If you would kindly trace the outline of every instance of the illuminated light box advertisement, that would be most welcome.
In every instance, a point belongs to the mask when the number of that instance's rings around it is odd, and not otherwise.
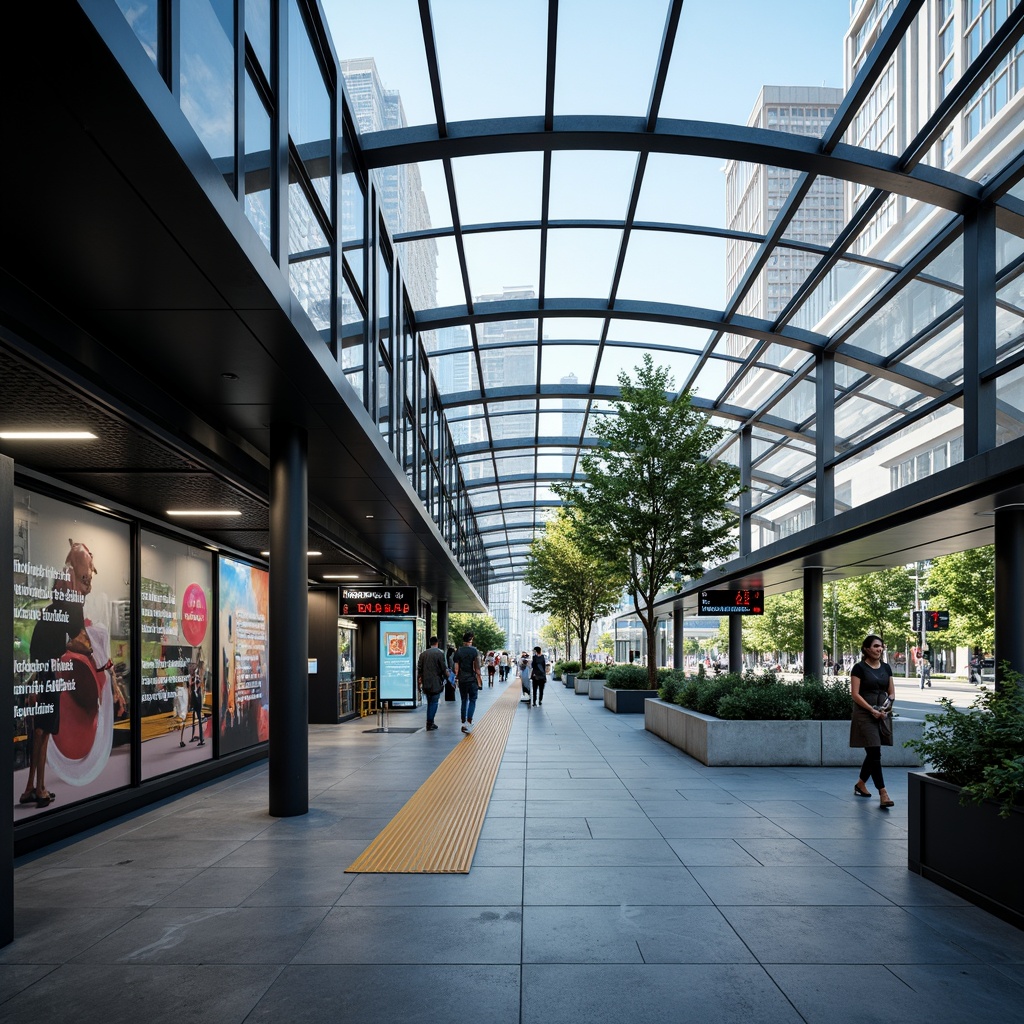
[[[415,700],[416,691],[415,668],[415,620],[380,620],[380,661],[379,696],[380,700],[403,701]]]
[[[212,757],[212,726],[213,704],[212,681],[212,624],[210,618],[212,583],[212,561],[209,552],[143,530],[141,536],[141,697],[142,777],[151,778]]]
[[[264,570],[221,556],[219,560],[219,606],[220,688],[218,709],[221,753],[230,753],[269,739],[268,620],[269,574]]]
[[[15,486],[14,493],[14,623],[13,682],[15,822],[55,806],[62,807],[130,784],[130,537],[128,524]]]

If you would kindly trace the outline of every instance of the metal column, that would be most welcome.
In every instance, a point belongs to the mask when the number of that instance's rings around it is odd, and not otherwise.
[[[741,673],[743,668],[742,656],[743,652],[742,642],[743,614],[729,614],[729,673]]]
[[[276,816],[297,816],[308,812],[308,631],[307,554],[308,506],[307,479],[307,436],[304,429],[288,423],[272,424],[270,443],[270,518],[269,669],[270,705],[269,766],[269,814]]]
[[[812,676],[823,677],[823,571],[821,567],[807,567],[803,571],[804,657],[803,671],[805,677]]]
[[[1019,594],[1021,581],[1024,577],[1024,508],[1012,506],[997,509],[995,515],[995,667],[997,688],[1002,684],[1002,663],[1006,662],[1011,670],[1024,674],[1024,625],[1021,621]]]
[[[684,611],[680,608],[674,608],[672,612],[673,636],[673,667],[678,670],[684,668],[684,645],[685,641],[684,628]]]

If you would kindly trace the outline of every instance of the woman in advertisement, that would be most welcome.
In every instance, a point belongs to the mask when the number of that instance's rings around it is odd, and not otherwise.
[[[91,550],[83,543],[71,540],[63,572],[57,573],[53,582],[52,601],[41,613],[32,633],[30,648],[31,663],[45,667],[36,670],[30,700],[37,709],[30,721],[31,752],[26,784],[18,802],[44,808],[57,799],[46,783],[47,760],[62,779],[74,785],[84,785],[97,777],[109,758],[114,718],[126,715],[127,701],[112,670],[108,629],[85,618],[85,605],[96,571]]]

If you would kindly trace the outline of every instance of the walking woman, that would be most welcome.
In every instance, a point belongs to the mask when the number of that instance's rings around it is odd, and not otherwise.
[[[888,664],[882,661],[885,646],[879,636],[868,635],[861,646],[862,659],[851,668],[851,692],[853,704],[850,738],[850,747],[864,747],[865,757],[854,791],[856,796],[867,798],[872,796],[865,783],[870,776],[876,786],[882,808],[892,807],[894,803],[889,797],[885,788],[881,764],[881,746],[893,746],[892,705],[895,694],[892,672]]]

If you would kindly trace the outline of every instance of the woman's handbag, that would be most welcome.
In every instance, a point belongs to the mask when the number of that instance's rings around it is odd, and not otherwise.
[[[456,694],[454,682],[454,672],[449,669],[447,675],[444,687],[444,700],[447,702],[454,702],[456,699]]]

